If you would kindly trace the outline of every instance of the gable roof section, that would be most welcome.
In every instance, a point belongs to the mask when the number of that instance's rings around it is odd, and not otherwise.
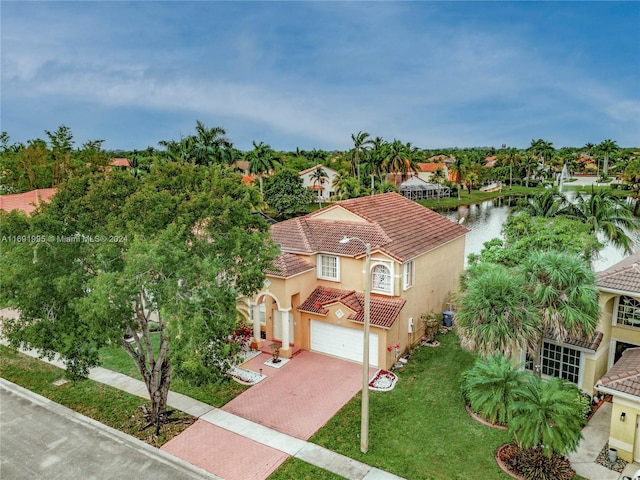
[[[354,312],[347,318],[352,321],[359,323],[364,323],[364,294],[360,292],[324,287],[317,287],[309,296],[298,308],[299,311],[325,315],[329,312],[328,307],[333,304],[340,303]],[[370,313],[370,321],[371,325],[384,328],[390,328],[395,322],[406,301],[400,298],[371,294]]]
[[[264,270],[266,275],[268,275],[283,278],[288,278],[307,271],[315,269],[315,265],[308,262],[295,254],[289,253],[285,253],[278,256],[273,263],[273,268]]]
[[[623,352],[622,356],[601,379],[596,383],[596,387],[601,386],[624,393],[640,397],[640,347],[627,349]]]
[[[379,251],[401,262],[408,260],[465,235],[469,230],[453,221],[396,193],[387,193],[337,202],[333,205],[309,214],[273,225],[271,230],[272,238],[281,245],[283,251],[311,254],[321,252],[353,256],[364,255],[364,245],[356,241],[340,245],[339,240],[345,236],[358,238],[372,246],[372,251]],[[341,208],[363,221],[352,221],[323,218],[323,213],[329,213],[336,208]]]
[[[21,210],[28,214],[32,213],[42,202],[49,202],[51,197],[56,193],[56,188],[49,188],[47,189],[39,189],[19,194],[1,195],[0,198],[0,209],[9,212],[16,210]]]
[[[331,172],[337,174],[338,172],[334,169],[330,167],[326,166],[322,164],[319,164],[299,172],[299,175],[302,176],[308,173],[315,171],[318,167],[322,168],[326,172]]]
[[[597,286],[602,289],[626,292],[633,294],[640,294],[640,252],[624,259],[606,270],[597,273]]]

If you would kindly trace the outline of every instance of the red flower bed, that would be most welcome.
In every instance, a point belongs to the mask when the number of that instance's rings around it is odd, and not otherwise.
[[[389,391],[393,389],[397,380],[397,376],[392,372],[380,369],[375,374],[369,383],[369,389],[376,391]]]

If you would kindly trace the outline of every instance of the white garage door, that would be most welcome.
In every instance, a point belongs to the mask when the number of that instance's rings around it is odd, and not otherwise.
[[[316,320],[311,320],[311,326],[310,330],[311,340],[311,350],[316,352],[323,353],[342,358],[359,362],[362,362],[363,348],[363,331],[358,329],[353,329],[331,324],[324,323]],[[378,334],[370,331],[369,346],[370,365],[378,367]]]

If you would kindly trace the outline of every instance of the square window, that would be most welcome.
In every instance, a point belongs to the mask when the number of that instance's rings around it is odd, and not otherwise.
[[[335,256],[322,255],[318,255],[318,259],[317,274],[318,278],[330,280],[339,281],[339,258]]]

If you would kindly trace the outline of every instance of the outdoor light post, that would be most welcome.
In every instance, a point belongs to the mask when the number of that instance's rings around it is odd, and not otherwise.
[[[367,453],[368,449],[369,417],[369,358],[370,304],[371,284],[370,273],[371,245],[356,237],[345,237],[339,242],[345,244],[352,240],[356,240],[362,243],[365,247],[366,254],[365,269],[365,304],[364,309],[363,372],[362,399],[361,424],[361,446],[360,448],[362,453]]]

